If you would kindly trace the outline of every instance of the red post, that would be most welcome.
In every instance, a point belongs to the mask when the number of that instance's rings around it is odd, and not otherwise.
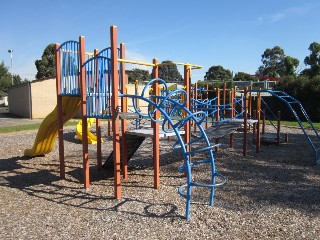
[[[83,64],[85,61],[85,43],[84,36],[80,36],[79,38],[80,48],[80,63],[81,69],[80,67],[81,85],[81,107],[82,127],[82,131],[83,137],[82,135],[83,156],[83,167],[84,183],[84,187],[89,189],[90,185],[89,169],[88,146],[88,132],[87,118],[85,117],[86,113],[86,95],[85,70],[85,66],[84,68]]]
[[[254,143],[255,139],[257,124],[255,123],[253,123],[253,141]],[[252,119],[257,119],[257,110],[253,110]]]
[[[209,97],[208,92],[209,94],[209,87],[207,83],[206,86],[206,96],[207,104],[209,102]],[[205,128],[208,129],[208,117],[206,117]],[[210,107],[207,105],[207,109],[208,108]],[[208,115],[208,112],[207,113]]]
[[[128,174],[127,155],[127,140],[126,133],[127,127],[125,118],[121,120],[122,138],[121,146],[122,166],[123,178],[128,180]],[[120,66],[121,78],[121,94],[125,94],[126,93],[126,89],[125,89],[127,82],[126,84],[125,69],[125,63],[121,62]],[[122,97],[121,100],[121,110],[122,112],[126,112],[127,108],[127,103],[126,98]],[[125,59],[125,47],[124,43],[120,43],[120,55],[121,59]]]
[[[196,82],[194,85],[195,90],[194,88],[194,99],[197,100],[198,98],[197,89],[198,87]],[[194,124],[194,132],[198,131],[197,130],[197,126],[195,122]],[[195,111],[197,111],[197,104],[195,101],[195,107],[196,107]]]
[[[120,140],[118,110],[119,107],[118,98],[119,77],[118,72],[118,65],[117,32],[117,26],[110,26],[111,48],[111,55],[112,77],[113,82],[112,87],[112,95],[111,102],[112,120],[113,142],[113,148],[114,170],[114,193],[116,199],[121,199],[121,177],[120,154]]]
[[[101,122],[100,118],[96,118],[96,125],[97,143],[97,161],[98,169],[102,169],[102,160],[101,143]],[[96,56],[98,53],[98,49],[94,49],[94,55]],[[98,72],[98,65],[96,61],[96,72]],[[98,74],[95,74],[96,78],[98,78]],[[98,79],[96,79],[96,82],[98,82]]]
[[[277,114],[278,121],[277,122],[277,145],[280,145],[280,133],[281,121],[280,123],[281,119],[281,111],[278,111]]]
[[[265,115],[266,111],[264,110],[263,109],[262,118],[262,134],[266,133],[265,132],[265,127],[266,113]]]
[[[186,108],[190,110],[191,104],[191,67],[186,65],[184,65],[184,80],[185,90],[187,94],[186,95],[185,102],[186,100]],[[185,124],[184,128],[185,134],[184,139],[185,143],[189,143],[191,139],[191,122],[189,121]],[[186,151],[189,152],[190,150],[190,145],[186,146]],[[184,117],[186,117],[185,115]]]
[[[60,96],[61,88],[60,89],[61,84],[60,71],[60,53],[58,49],[59,49],[60,45],[56,43],[55,47],[56,67],[56,81],[57,101],[57,113],[58,117],[57,121],[58,127],[59,150],[60,171],[60,176],[61,178],[65,178],[65,169],[64,152],[63,131],[63,125],[62,100],[62,96]]]
[[[260,90],[257,94],[257,108],[256,110],[258,123],[257,121],[257,131],[256,148],[256,152],[259,153],[260,151],[261,134],[260,126],[261,120],[261,93]]]
[[[156,189],[160,188],[160,143],[159,134],[160,136],[159,122],[154,122],[153,125],[153,154],[154,174],[154,188]],[[158,59],[153,59],[153,63],[156,65],[153,68],[153,78],[158,78]],[[158,82],[154,82],[152,87],[153,89],[153,95],[158,95],[158,89],[159,85]],[[156,111],[154,115],[155,120],[160,119],[160,112]],[[156,97],[154,101],[157,101]]]
[[[248,109],[248,105],[247,100],[248,102],[247,96],[248,98],[247,94],[248,96],[247,89],[248,91],[247,86],[244,91],[244,94],[243,99],[245,112],[244,113],[244,129],[243,146],[243,156],[246,156],[247,154],[247,125]]]
[[[218,87],[216,90],[217,101],[217,105],[216,110],[217,110],[216,115],[216,121],[219,121],[220,119],[220,90]]]
[[[226,83],[224,83],[223,86],[223,106],[224,104],[223,116],[225,119],[226,112],[225,108],[226,102]]]
[[[230,133],[229,138],[229,147],[232,148],[233,148],[234,140],[234,133]]]

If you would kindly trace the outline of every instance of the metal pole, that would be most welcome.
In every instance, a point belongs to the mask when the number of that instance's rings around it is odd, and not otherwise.
[[[13,84],[13,67],[12,69],[13,65],[13,50],[8,50],[8,53],[10,53],[11,63],[10,67],[11,71],[10,69],[11,74],[12,86]]]

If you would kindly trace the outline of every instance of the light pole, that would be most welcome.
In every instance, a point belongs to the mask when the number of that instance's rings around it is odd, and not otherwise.
[[[11,61],[11,66],[10,70],[11,68],[11,72],[12,86],[13,84],[13,68],[12,70],[13,64],[13,50],[8,50],[8,53],[10,53]]]

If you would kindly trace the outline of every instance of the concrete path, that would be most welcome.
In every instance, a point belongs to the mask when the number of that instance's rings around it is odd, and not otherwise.
[[[40,123],[44,120],[42,119],[36,119],[30,120],[32,119],[18,117],[14,115],[9,113],[8,110],[2,109],[0,109],[0,127],[25,125],[28,125],[38,123]]]

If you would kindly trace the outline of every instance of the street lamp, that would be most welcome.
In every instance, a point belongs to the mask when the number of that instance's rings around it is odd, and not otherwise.
[[[13,50],[8,50],[8,53],[10,53],[11,61],[11,69],[10,67],[11,71],[12,84],[13,86],[13,68],[12,70],[13,64]]]

